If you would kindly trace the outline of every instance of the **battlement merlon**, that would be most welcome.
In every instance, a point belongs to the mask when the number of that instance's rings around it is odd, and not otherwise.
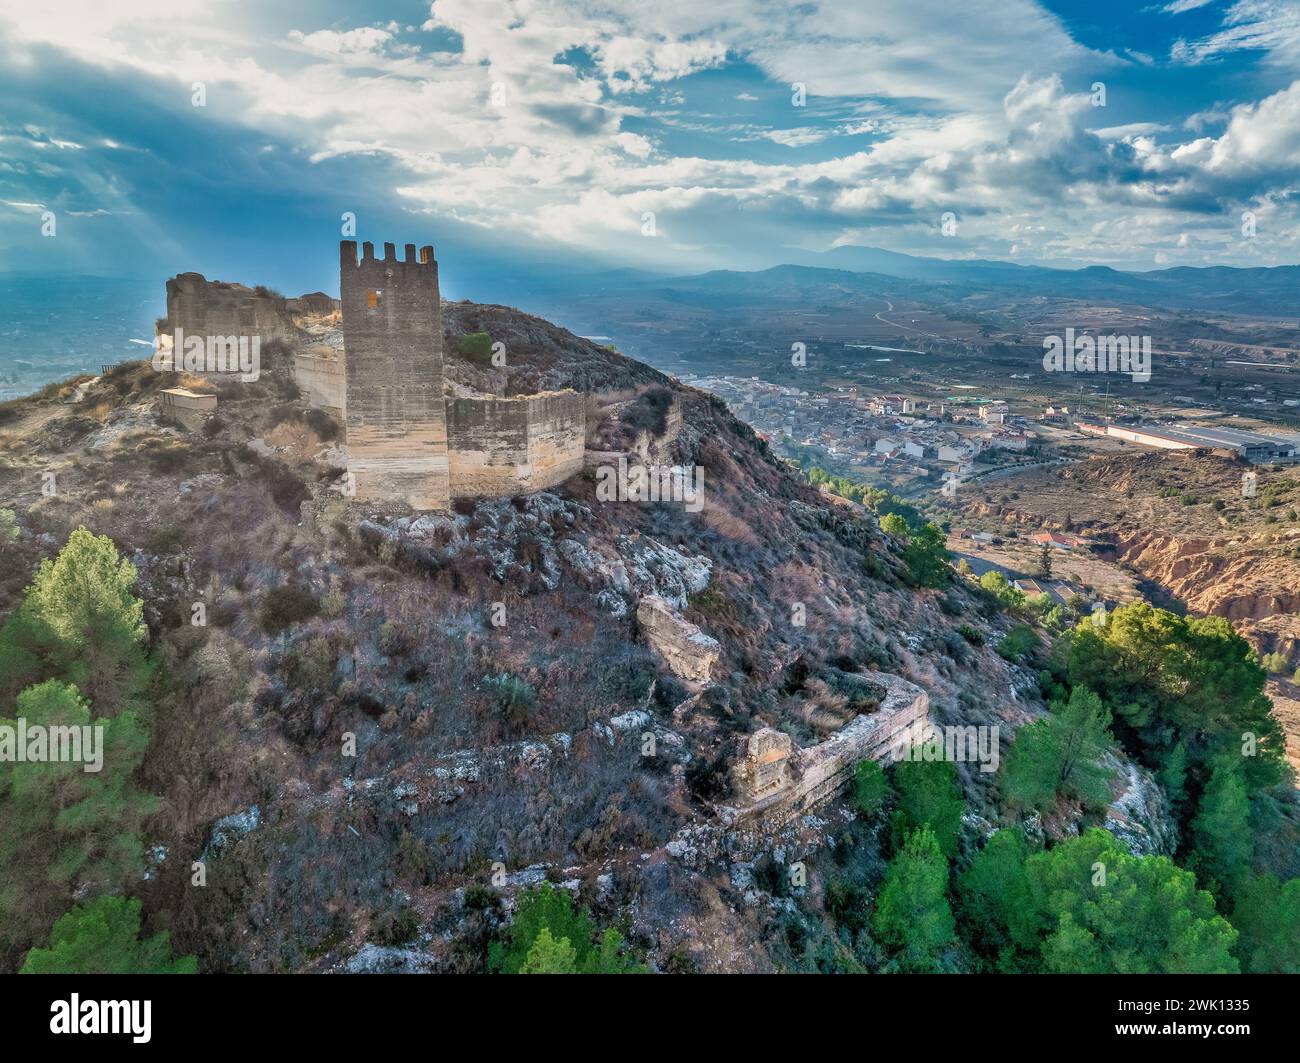
[[[399,260],[396,253],[396,245],[392,243],[384,243],[384,256],[381,260],[375,257],[373,242],[368,241],[361,243],[361,256],[358,260],[356,241],[344,240],[340,242],[340,269],[344,272],[349,269],[356,271],[373,265],[400,265],[405,270],[415,269],[430,270],[436,274],[437,264],[432,245],[426,245],[419,248],[418,252],[415,244],[409,243],[403,245],[404,258]]]

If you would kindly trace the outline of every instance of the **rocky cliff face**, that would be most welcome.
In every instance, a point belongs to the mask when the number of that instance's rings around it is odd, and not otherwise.
[[[1118,794],[1107,812],[1105,827],[1120,839],[1137,854],[1174,856],[1178,845],[1178,828],[1166,797],[1148,771],[1129,761],[1115,763]]]
[[[1025,528],[1063,528],[1065,523],[1102,541],[1111,557],[1162,588],[1195,614],[1227,617],[1262,652],[1281,651],[1299,664],[1300,622],[1300,524],[1295,506],[1300,504],[1300,469],[1255,467],[1221,455],[1140,451],[1116,457],[1096,458],[1064,468],[1033,471],[1003,486],[1016,494],[999,499],[990,491],[969,503],[972,512]],[[1243,498],[1242,475],[1252,470],[1256,475],[1255,495]]]
[[[1114,532],[1116,558],[1133,566],[1143,575],[1160,584],[1197,614],[1222,616],[1235,621],[1256,621],[1283,614],[1295,614],[1300,603],[1300,591],[1293,582],[1297,572],[1296,558],[1279,553],[1276,542],[1256,536],[1189,538],[1121,527]]]

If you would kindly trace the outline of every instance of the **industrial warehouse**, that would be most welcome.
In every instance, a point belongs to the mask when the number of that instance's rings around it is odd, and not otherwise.
[[[1213,428],[1201,426],[1123,425],[1078,421],[1074,427],[1090,434],[1107,436],[1157,448],[1179,450],[1209,449],[1230,452],[1251,463],[1288,462],[1300,460],[1300,437],[1262,434],[1227,428]]]

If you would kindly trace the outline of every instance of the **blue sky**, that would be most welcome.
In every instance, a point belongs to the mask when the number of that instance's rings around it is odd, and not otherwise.
[[[47,0],[0,17],[0,270],[171,273],[187,269],[295,290],[334,289],[342,212],[356,213],[358,238],[436,244],[448,293],[481,297],[551,263],[575,270],[764,268],[800,250],[856,244],[943,257],[985,257],[1059,266],[1265,265],[1300,262],[1300,0],[1070,2],[666,0],[644,3],[460,0],[256,4],[223,0]],[[55,214],[56,236],[41,236],[44,213]],[[1242,235],[1244,213],[1254,217],[1254,237]]]

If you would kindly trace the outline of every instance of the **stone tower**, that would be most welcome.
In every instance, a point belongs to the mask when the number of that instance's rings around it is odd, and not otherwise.
[[[398,261],[393,243],[385,243],[383,260],[375,259],[373,243],[365,242],[358,262],[356,241],[340,242],[340,286],[346,370],[346,426],[349,470],[358,500],[403,502],[418,510],[447,509],[450,505],[448,445],[443,385],[443,355],[438,269],[431,246],[421,247],[417,261],[415,244],[405,244],[405,260]]]

